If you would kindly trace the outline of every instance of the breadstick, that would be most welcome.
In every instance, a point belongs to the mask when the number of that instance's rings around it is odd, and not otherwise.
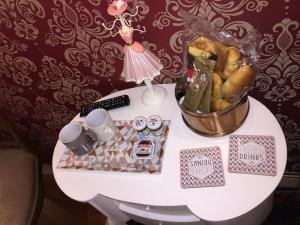
[[[250,82],[254,79],[255,72],[254,71],[251,67],[250,65],[245,65],[240,68],[232,73],[229,77],[224,84],[222,88],[223,97],[228,98],[233,97],[236,95],[241,95],[246,88],[249,87]]]
[[[222,74],[221,75],[223,79],[228,79],[228,78],[234,71],[238,69],[239,65],[239,61],[241,57],[240,52],[237,48],[233,47],[227,47],[225,51],[226,57],[225,66]]]
[[[213,73],[212,77],[213,79],[212,96],[213,98],[218,99],[222,97],[222,87],[223,83],[221,78],[217,73]]]
[[[230,106],[232,104],[227,101],[223,99],[216,99],[212,98],[212,106],[211,104],[212,111],[215,111],[222,110]]]
[[[190,44],[188,49],[189,53],[195,57],[202,56],[207,58],[211,56],[213,54],[211,53],[216,54],[215,46],[213,41],[207,38],[203,37],[199,37]]]
[[[216,67],[215,72],[216,72],[220,75],[223,72],[225,64],[224,62],[226,62],[226,49],[227,47],[221,43],[217,41],[216,40],[215,44],[217,59]]]

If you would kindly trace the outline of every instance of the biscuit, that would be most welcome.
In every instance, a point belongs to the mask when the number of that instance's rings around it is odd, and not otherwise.
[[[202,56],[207,58],[211,56],[213,54],[211,53],[216,54],[216,51],[214,41],[204,37],[199,37],[195,40],[189,45],[188,52],[195,57]]]
[[[212,97],[218,99],[222,97],[222,88],[223,82],[221,78],[217,73],[213,73],[212,76],[212,81],[213,79],[212,86]]]
[[[241,58],[241,56],[240,52],[237,48],[233,47],[227,47],[225,51],[226,58],[224,66],[224,69],[222,75],[221,75],[223,79],[228,79],[228,78],[233,72],[239,68],[239,62]]]
[[[230,106],[232,104],[226,100],[222,99],[218,99],[212,98],[212,102],[211,107],[212,111],[217,111],[222,110]]]
[[[222,89],[223,97],[228,98],[235,97],[233,96],[241,95],[249,86],[251,82],[254,78],[255,73],[254,71],[250,65],[246,65],[241,67],[232,73],[223,85]]]

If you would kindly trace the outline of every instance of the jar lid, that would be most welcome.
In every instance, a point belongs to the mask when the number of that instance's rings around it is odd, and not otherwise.
[[[147,124],[146,118],[145,118],[141,116],[137,117],[136,117],[133,122],[133,128],[138,131],[140,131],[146,128]]]
[[[157,115],[151,115],[153,116],[149,116],[147,120],[147,125],[149,129],[154,130],[158,129],[162,126],[162,122],[161,118]]]

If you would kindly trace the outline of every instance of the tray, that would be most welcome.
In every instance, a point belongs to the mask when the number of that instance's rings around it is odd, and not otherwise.
[[[88,170],[118,171],[121,172],[142,172],[152,174],[160,174],[162,167],[165,143],[168,135],[170,122],[169,120],[163,120],[163,133],[159,136],[148,135],[156,140],[157,147],[151,159],[133,158],[133,149],[134,143],[140,138],[144,138],[137,134],[137,133],[132,126],[132,120],[127,120],[125,121],[114,121],[119,130],[119,131],[114,140],[106,142],[101,142],[96,145],[94,150],[89,153],[82,156],[76,156],[71,151],[66,148],[58,164],[57,168],[68,168]]]

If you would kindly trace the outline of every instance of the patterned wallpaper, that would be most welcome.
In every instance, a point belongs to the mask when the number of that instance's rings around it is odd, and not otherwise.
[[[134,86],[136,84],[121,82],[120,75],[122,70],[123,58],[122,50],[123,42],[120,37],[111,38],[110,33],[102,28],[101,23],[110,24],[113,18],[107,15],[106,9],[111,0],[49,0],[45,1],[31,0],[0,0],[0,109],[9,119],[15,123],[23,137],[45,161],[50,161],[60,128],[74,117],[82,105],[95,100],[112,92]],[[128,0],[129,11],[138,5],[141,9],[133,21],[134,26],[145,26],[148,31],[144,34],[135,33],[135,39],[141,42],[162,60],[163,67],[162,74],[156,79],[157,83],[174,83],[181,75],[182,63],[182,44],[181,37],[183,25],[179,12],[181,8],[205,18],[210,22],[216,24],[240,38],[253,27],[258,28],[263,36],[260,44],[262,53],[258,75],[251,94],[267,106],[274,114],[284,130],[288,143],[288,171],[300,171],[300,121],[299,117],[300,99],[300,76],[299,67],[300,57],[299,0],[280,0],[276,1],[266,0],[172,0],[161,1],[139,0]]]

